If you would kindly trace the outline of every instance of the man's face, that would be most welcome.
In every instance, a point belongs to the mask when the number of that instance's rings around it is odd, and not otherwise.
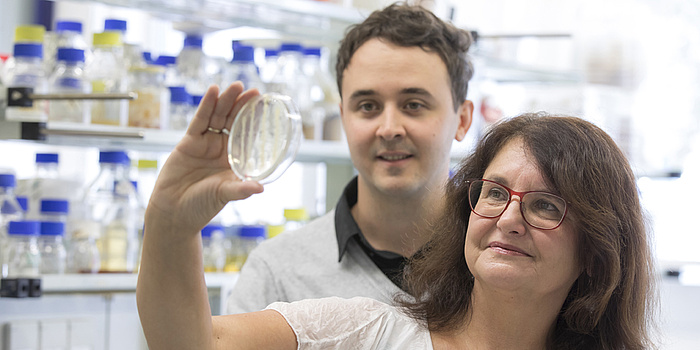
[[[445,65],[438,54],[425,51],[418,47],[400,47],[374,38],[362,45],[354,54],[343,75],[341,113],[352,160],[359,173],[360,186],[365,186],[371,191],[397,196],[406,197],[421,191],[431,191],[443,185],[448,175],[450,148],[454,139],[461,141],[469,128],[473,106],[468,100],[455,112],[452,99],[450,79]]]

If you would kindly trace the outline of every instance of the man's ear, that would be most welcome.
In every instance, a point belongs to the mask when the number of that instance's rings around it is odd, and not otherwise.
[[[462,141],[466,135],[472,123],[472,121],[474,106],[473,102],[469,100],[465,100],[459,108],[459,115],[458,126],[455,137],[455,140]]]

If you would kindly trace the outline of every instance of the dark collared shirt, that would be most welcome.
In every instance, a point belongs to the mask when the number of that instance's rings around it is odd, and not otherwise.
[[[339,254],[339,261],[341,261],[346,250],[348,243],[351,239],[356,241],[366,254],[391,281],[400,288],[403,286],[401,282],[403,269],[407,259],[399,254],[393,252],[377,250],[373,248],[365,238],[353,217],[350,210],[357,202],[358,186],[358,180],[355,176],[345,188],[341,197],[336,207],[335,216],[335,225]]]

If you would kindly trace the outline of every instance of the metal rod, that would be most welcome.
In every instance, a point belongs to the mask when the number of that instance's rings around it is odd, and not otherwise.
[[[113,131],[91,130],[81,130],[59,129],[42,129],[40,133],[47,135],[77,136],[109,137],[131,138],[140,139],[144,139],[144,132],[139,130],[137,131]]]
[[[32,100],[134,100],[139,96],[134,92],[129,92],[127,93],[69,93],[47,94],[37,94],[31,93],[27,96]]]

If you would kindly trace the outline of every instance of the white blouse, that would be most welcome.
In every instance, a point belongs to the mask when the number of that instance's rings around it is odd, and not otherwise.
[[[278,302],[270,304],[267,308],[278,311],[286,320],[293,330],[296,336],[299,350],[314,349],[333,349],[344,350],[351,349],[366,350],[370,349],[385,350],[433,350],[429,331],[417,322],[394,307],[367,297],[355,297],[351,299],[346,299],[335,297],[304,300],[290,303]]]

